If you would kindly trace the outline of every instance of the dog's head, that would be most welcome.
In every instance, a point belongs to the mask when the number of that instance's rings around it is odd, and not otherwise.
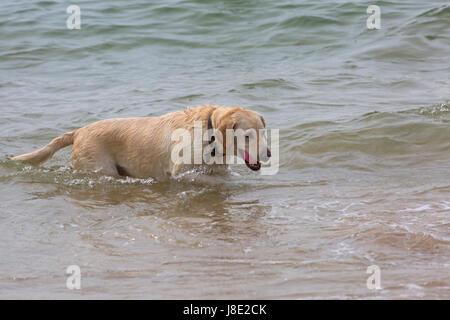
[[[214,111],[211,117],[212,119],[213,127],[221,133],[216,141],[222,145],[222,154],[232,154],[243,159],[248,168],[255,171],[261,169],[261,162],[267,162],[272,155],[268,147],[265,131],[266,124],[262,115],[254,111],[239,107],[235,108],[219,108]]]

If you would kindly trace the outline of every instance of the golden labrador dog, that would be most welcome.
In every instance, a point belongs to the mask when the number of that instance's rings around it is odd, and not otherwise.
[[[73,144],[72,155],[72,164],[74,168],[80,170],[93,171],[108,175],[118,175],[145,178],[163,179],[177,174],[183,170],[197,165],[206,166],[203,156],[200,164],[184,163],[173,162],[173,152],[178,141],[174,141],[173,134],[177,129],[183,129],[189,132],[194,131],[194,123],[200,123],[204,133],[209,129],[212,133],[211,139],[202,142],[203,149],[213,143],[222,148],[219,157],[223,156],[233,148],[232,152],[234,156],[240,157],[251,170],[259,170],[261,166],[260,161],[267,161],[270,156],[270,151],[267,147],[267,142],[264,135],[257,135],[258,147],[256,153],[249,150],[248,138],[243,147],[227,142],[226,129],[236,130],[241,129],[245,136],[251,129],[257,132],[265,127],[265,120],[259,113],[240,107],[210,106],[201,106],[167,114],[159,117],[122,118],[99,121],[60,136],[51,141],[48,145],[36,151],[14,157],[12,159],[35,165],[42,163],[52,157],[54,153],[60,149]],[[213,163],[208,168],[223,169],[226,164]],[[217,156],[214,148],[211,155]]]

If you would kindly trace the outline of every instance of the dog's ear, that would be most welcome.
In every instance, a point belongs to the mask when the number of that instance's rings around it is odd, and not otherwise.
[[[226,130],[229,129],[235,129],[235,126],[237,122],[235,118],[233,117],[231,113],[227,113],[221,118],[220,119],[219,124],[218,122],[217,130],[221,131],[223,137],[226,137]]]
[[[264,128],[266,128],[266,124],[263,116],[261,114],[260,116],[261,120],[263,124]]]
[[[214,127],[218,130],[219,130],[222,136],[224,149],[227,145],[226,138],[226,130],[229,129],[235,129],[235,126],[237,122],[237,118],[235,116],[236,111],[243,109],[239,107],[238,107],[226,110],[218,110],[214,112],[214,120],[213,118]]]

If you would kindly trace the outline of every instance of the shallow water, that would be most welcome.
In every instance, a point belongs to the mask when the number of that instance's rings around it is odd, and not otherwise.
[[[299,1],[131,1],[108,2],[76,1],[81,9],[82,30],[66,30],[66,1],[7,1],[0,4],[0,235],[0,298],[271,298],[275,299],[334,298],[429,298],[450,299],[450,202],[449,7],[447,1],[378,1],[382,14],[381,30],[366,30],[367,3],[344,1],[333,2]],[[280,170],[276,176],[261,176],[243,168],[232,168],[228,176],[164,182],[128,178],[120,179],[77,172],[70,167],[70,147],[59,152],[51,161],[37,168],[11,162],[7,157],[36,149],[60,134],[98,120],[115,117],[151,116],[207,103],[244,106],[262,112],[269,127],[280,129]],[[79,265],[82,273],[82,290],[67,290],[65,272],[68,265]],[[381,270],[381,290],[368,290],[366,268],[376,264]]]

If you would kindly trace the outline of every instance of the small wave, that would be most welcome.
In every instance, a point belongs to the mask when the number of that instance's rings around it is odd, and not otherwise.
[[[417,111],[422,115],[427,116],[447,118],[450,118],[450,107],[448,103],[444,103],[442,104],[435,105],[428,107],[421,108]]]
[[[436,105],[393,113],[383,112],[371,112],[346,122],[317,122],[301,124],[286,130],[281,138],[280,145],[283,155],[290,155],[285,157],[283,165],[288,167],[324,165],[336,165],[341,164],[349,167],[364,169],[364,163],[368,167],[374,163],[366,158],[381,159],[386,162],[391,160],[405,165],[409,162],[413,163],[427,162],[435,160],[440,161],[447,159],[450,148],[450,128],[447,123],[450,113],[448,103]]]
[[[426,11],[416,16],[417,18],[422,17],[440,17],[442,16],[448,18],[448,16],[450,13],[450,6],[446,5],[443,5],[445,6],[433,8]]]
[[[266,79],[255,82],[242,84],[242,86],[247,89],[264,88],[278,88],[292,90],[298,90],[298,87],[293,83],[287,80],[280,78],[276,79]]]
[[[432,209],[432,206],[430,204],[426,204],[415,208],[408,208],[401,210],[397,211],[400,213],[405,212],[421,212],[426,211]]]
[[[322,27],[322,26],[326,27],[332,25],[340,24],[341,23],[337,20],[330,18],[319,16],[295,16],[297,17],[292,17],[285,20],[279,23],[278,23],[277,27],[286,28],[312,27],[318,26]]]
[[[352,244],[364,245],[358,241],[373,243],[380,246],[409,251],[414,252],[433,253],[446,252],[450,245],[450,241],[449,241],[427,231],[422,231],[410,230],[406,225],[388,224],[379,223],[362,229],[353,235],[354,243]]]
[[[25,165],[9,159],[4,159],[0,161],[0,166],[7,170],[0,178],[0,180],[9,180],[16,177],[29,179],[34,182],[49,183],[55,183],[70,186],[86,186],[92,188],[99,185],[103,186],[108,183],[110,186],[127,185],[153,185],[156,181],[150,178],[145,179],[128,177],[117,177],[101,175],[94,173],[88,173],[73,169],[72,167],[66,166],[38,167],[27,165]]]
[[[131,177],[120,178],[111,176],[101,176],[97,179],[91,177],[81,178],[75,178],[64,181],[66,184],[71,186],[76,185],[86,185],[92,188],[99,184],[104,185],[105,183],[109,183],[112,185],[128,184],[133,185],[151,185],[155,183],[155,180],[150,178],[148,179],[133,178]]]
[[[145,186],[153,186],[157,189],[163,189],[167,187],[175,187],[185,191],[185,188],[202,188],[206,185],[209,187],[219,187],[223,189],[224,183],[228,181],[231,176],[240,176],[239,173],[230,168],[225,171],[230,175],[223,175],[224,172],[216,173],[208,166],[204,166],[180,172],[179,174],[169,180],[159,181],[152,178],[145,178],[123,177],[103,175],[99,173],[82,171],[74,169],[70,166],[50,166],[46,167],[42,166],[37,167],[24,164],[8,159],[0,159],[0,167],[2,170],[0,177],[0,182],[15,179],[19,179],[23,182],[43,183],[44,184],[56,184],[64,189],[71,190],[74,186],[78,190],[87,189],[96,189],[100,190],[119,189],[123,186],[136,187],[141,190],[145,190]],[[239,187],[242,188],[242,182]]]

